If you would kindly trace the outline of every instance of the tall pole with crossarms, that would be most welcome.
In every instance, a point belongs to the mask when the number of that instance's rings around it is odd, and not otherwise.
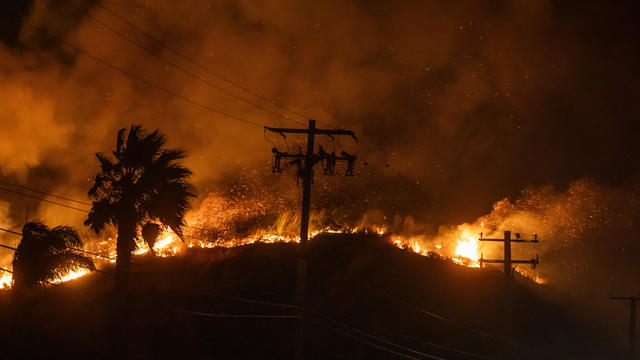
[[[307,134],[307,140],[306,153],[291,154],[273,149],[274,161],[273,172],[281,172],[280,162],[283,158],[298,166],[297,178],[302,177],[302,206],[300,234],[300,243],[297,268],[296,294],[299,304],[299,319],[296,334],[296,345],[295,358],[300,360],[304,358],[304,313],[307,261],[306,246],[309,234],[311,187],[313,179],[313,168],[316,163],[322,163],[326,174],[333,175],[334,166],[336,162],[347,162],[347,171],[345,175],[352,176],[353,167],[356,157],[343,151],[340,156],[336,156],[334,152],[330,154],[321,149],[317,155],[315,149],[315,135],[325,135],[332,138],[336,135],[347,135],[356,139],[354,132],[347,130],[317,129],[315,120],[309,120],[309,125],[307,129],[265,127],[265,131],[277,133],[286,138],[286,134]]]

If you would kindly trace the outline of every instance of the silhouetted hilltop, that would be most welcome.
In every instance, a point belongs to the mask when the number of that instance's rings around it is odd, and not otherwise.
[[[236,359],[293,358],[295,319],[294,301],[297,261],[296,244],[255,244],[238,248],[193,249],[173,258],[137,257],[132,267],[131,291],[127,300],[112,296],[113,278],[107,274],[93,274],[69,283],[20,294],[5,293],[0,298],[4,358],[223,358]],[[467,268],[438,257],[426,257],[396,248],[381,236],[363,234],[322,234],[311,240],[308,250],[309,261],[305,331],[306,359],[384,359],[405,357],[422,359],[431,356],[448,359],[500,358],[508,350],[516,359],[593,359],[612,358],[613,346],[587,319],[578,319],[566,305],[551,302],[544,287],[519,278],[513,290],[514,316],[512,338],[505,337],[504,318],[506,311],[503,295],[505,284],[500,270]]]

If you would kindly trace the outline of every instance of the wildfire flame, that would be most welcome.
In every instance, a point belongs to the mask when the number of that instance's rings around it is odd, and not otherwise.
[[[453,258],[454,262],[460,263],[472,267],[480,267],[479,261],[478,246],[479,242],[476,238],[463,234],[460,239],[457,240],[458,244]]]
[[[73,270],[69,271],[69,273],[56,280],[55,280],[51,282],[55,284],[69,281],[83,276],[89,273],[89,269],[80,268],[82,269]]]
[[[7,272],[5,272],[0,279],[0,289],[6,289],[11,287],[12,283],[12,274]]]
[[[286,228],[280,225],[278,229],[273,228],[256,231],[253,235],[242,238],[216,239],[200,239],[187,232],[185,243],[169,228],[163,231],[158,238],[153,247],[154,252],[161,257],[175,256],[187,248],[195,248],[234,247],[257,243],[300,242],[299,236],[293,235],[288,231],[278,231]],[[442,239],[431,242],[425,242],[423,238],[405,238],[400,235],[390,235],[393,244],[399,248],[406,249],[423,256],[434,254],[447,258],[460,265],[476,268],[480,266],[479,239],[469,235],[467,230],[463,230],[452,240]],[[110,238],[107,240],[91,242],[92,249],[102,254],[108,254],[112,259],[104,262],[115,262],[116,255],[114,239]],[[321,233],[354,233],[365,230],[358,227],[338,229],[329,228],[317,229],[310,229],[309,236],[313,237]],[[89,273],[88,269],[77,269],[52,282],[57,284],[79,278]],[[12,283],[12,274],[4,273],[0,279],[0,289],[10,288]],[[136,256],[143,255],[149,252],[149,247],[140,241],[137,250],[132,254]],[[538,284],[543,284],[547,281],[536,274],[525,274]],[[380,235],[386,234],[387,230],[381,226],[373,229],[368,228],[364,231],[372,231]],[[450,245],[453,240],[457,242],[454,250]],[[98,258],[96,261],[105,261]]]

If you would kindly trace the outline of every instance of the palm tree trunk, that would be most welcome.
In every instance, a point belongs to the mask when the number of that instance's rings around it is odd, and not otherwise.
[[[132,254],[135,244],[136,229],[135,224],[129,221],[118,222],[117,252],[116,275],[116,291],[121,295],[126,295],[128,288],[128,283],[130,268]]]

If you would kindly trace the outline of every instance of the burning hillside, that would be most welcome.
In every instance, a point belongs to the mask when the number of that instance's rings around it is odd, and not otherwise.
[[[389,354],[370,347],[353,347],[353,339],[336,335],[332,329],[352,335],[370,334],[421,352],[452,360],[467,358],[459,350],[490,358],[500,358],[503,350],[501,323],[495,320],[503,311],[501,291],[504,283],[501,271],[471,269],[434,256],[426,257],[398,249],[382,236],[362,232],[353,234],[328,233],[319,235],[309,243],[310,270],[309,275],[307,345],[313,355],[330,358],[337,353],[349,358],[361,355],[369,359],[389,359]],[[179,356],[232,358],[238,354],[251,358],[263,357],[284,358],[291,356],[294,333],[292,319],[285,318],[294,314],[295,276],[297,245],[283,242],[274,244],[255,244],[229,249],[208,249],[182,252],[178,257],[137,258],[133,268],[128,320],[121,325],[125,334],[135,334],[136,341],[125,346],[128,356],[153,357]],[[114,325],[108,293],[112,287],[99,274],[63,286],[35,292],[17,302],[11,302],[12,297],[0,293],[0,313],[8,325],[2,332],[2,339],[10,339],[13,344],[4,353],[30,355],[47,348],[57,354],[67,344],[83,348],[83,355],[119,356],[118,349],[112,346],[110,331]],[[575,318],[570,307],[549,302],[543,292],[549,289],[519,285],[514,293],[520,310],[515,313],[516,322],[528,325],[526,333],[516,332],[511,345],[521,359],[540,359],[541,352],[573,356],[601,354],[614,349],[592,324]],[[285,317],[273,319],[222,319],[219,314],[272,315]],[[53,299],[49,302],[29,302],[45,293]],[[430,343],[420,343],[400,335],[429,339]],[[60,321],[70,327],[58,335]],[[34,336],[27,344],[22,334]],[[61,306],[71,298],[73,306]],[[549,321],[556,321],[558,325],[548,328]],[[586,346],[581,342],[586,338],[591,339]],[[380,340],[366,338],[378,344]]]
[[[391,222],[373,212],[361,216],[359,220],[353,221],[339,212],[327,210],[312,213],[310,232],[312,236],[325,232],[352,233],[367,231],[385,235],[395,245],[422,255],[437,255],[451,260],[461,265],[479,267],[481,258],[502,258],[502,244],[489,244],[479,241],[480,233],[487,237],[502,237],[501,230],[508,229],[530,237],[537,233],[543,241],[538,245],[527,245],[513,248],[515,257],[529,258],[539,253],[542,257],[540,268],[534,271],[528,266],[518,266],[516,270],[540,283],[561,284],[565,281],[552,271],[558,266],[550,265],[545,259],[559,256],[549,251],[577,251],[575,247],[582,243],[587,233],[604,224],[629,223],[634,212],[635,200],[619,215],[612,217],[614,209],[610,209],[611,195],[601,196],[602,190],[588,180],[574,183],[566,192],[558,193],[549,188],[531,189],[523,192],[522,196],[514,201],[502,200],[494,204],[492,212],[472,222],[454,226],[441,226],[437,234],[421,233],[422,228],[409,217],[400,218],[396,216]],[[243,193],[232,193],[228,196],[212,193],[203,200],[198,208],[188,214],[183,242],[169,227],[165,229],[154,246],[155,252],[161,257],[173,256],[189,248],[233,247],[255,243],[299,242],[300,216],[298,210],[283,211],[276,215],[280,205],[274,207],[268,198],[255,200]],[[115,239],[113,235],[100,239],[90,239],[85,246],[87,250],[115,259]],[[145,255],[150,251],[147,245],[139,239],[135,256]],[[1,281],[5,288],[11,281],[11,274],[5,274]],[[81,271],[68,276],[67,280],[87,273]],[[578,266],[574,271],[586,271]],[[3,267],[11,268],[8,261]]]

